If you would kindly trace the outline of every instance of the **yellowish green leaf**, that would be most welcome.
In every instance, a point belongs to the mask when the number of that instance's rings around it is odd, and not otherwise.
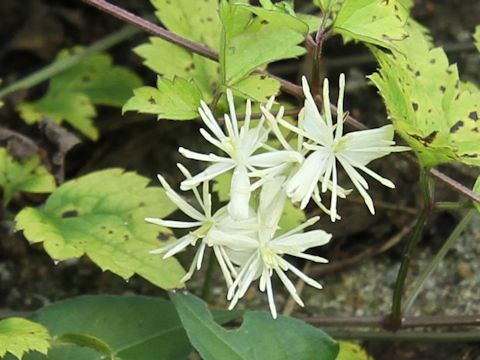
[[[37,351],[46,355],[50,346],[50,336],[48,330],[40,324],[21,318],[9,318],[0,321],[0,358],[9,353],[19,359],[21,359],[26,352],[33,351]]]
[[[3,206],[6,206],[10,201],[14,193],[20,191],[34,193],[48,193],[54,191],[56,186],[55,179],[42,164],[38,155],[34,155],[22,162],[17,161],[8,153],[7,149],[0,147],[0,186],[3,190]]]
[[[470,165],[480,166],[480,93],[472,88],[467,89],[461,85],[456,65],[450,65],[445,52],[440,48],[431,49],[429,40],[419,27],[409,26],[410,37],[398,43],[399,52],[392,55],[373,49],[381,65],[381,70],[370,78],[378,88],[384,99],[396,129],[415,151],[423,165],[428,167],[451,161],[460,161]]]
[[[147,187],[150,180],[131,172],[124,172],[120,169],[112,169],[93,173],[65,183],[50,195],[44,207],[40,209],[24,208],[16,217],[17,229],[23,230],[25,237],[32,243],[42,243],[47,253],[56,261],[80,257],[85,254],[100,267],[104,270],[109,270],[127,280],[135,273],[162,288],[173,288],[182,286],[179,280],[183,277],[184,271],[175,258],[163,259],[162,256],[150,254],[149,251],[164,246],[168,240],[175,240],[168,229],[149,224],[144,221],[144,217],[164,217],[175,209],[164,193],[163,189],[156,187]]]
[[[93,119],[96,115],[95,105],[104,105],[121,107],[131,95],[133,88],[140,86],[141,80],[132,72],[124,67],[113,66],[111,57],[105,54],[97,54],[86,58],[80,63],[52,78],[47,93],[40,100],[20,104],[18,109],[22,118],[29,124],[41,121],[45,117],[59,124],[65,121],[91,139],[96,140],[100,134],[93,123]],[[57,56],[57,62],[79,50],[79,47],[71,51],[64,50]]]
[[[136,111],[146,113],[156,114],[159,119],[184,120],[194,119],[198,117],[198,108],[202,99],[202,93],[196,84],[192,81],[188,81],[182,78],[177,77],[172,80],[159,77],[157,83],[157,88],[151,87],[142,87],[134,90],[134,96],[127,101],[123,108],[123,112],[130,111]]]
[[[408,13],[404,7],[399,5],[396,0],[391,1],[377,0],[345,0],[343,3],[334,20],[333,31],[339,34],[343,35],[345,41],[355,40],[367,43],[390,49],[395,48],[397,41],[405,38],[408,35],[404,28],[408,18]],[[323,4],[323,6],[332,6],[327,4]]]
[[[364,349],[359,345],[355,343],[351,342],[343,341],[338,342],[340,346],[340,350],[337,356],[336,360],[373,360],[373,358],[369,356],[365,349]]]

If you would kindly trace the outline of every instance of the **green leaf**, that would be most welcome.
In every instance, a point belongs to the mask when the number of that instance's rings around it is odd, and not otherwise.
[[[242,325],[239,329],[232,331],[226,330],[214,322],[205,302],[193,295],[176,293],[169,293],[192,344],[205,360],[227,359],[232,360],[278,359],[293,360],[309,360],[314,359],[331,360],[335,359],[338,352],[338,344],[321,331],[296,319],[281,316],[275,320],[267,312],[247,312],[244,317]]]
[[[340,349],[336,360],[373,360],[363,348],[356,343],[344,341],[339,341]]]
[[[134,96],[127,101],[123,108],[123,112],[130,111],[136,111],[144,113],[156,114],[159,119],[186,120],[198,118],[198,110],[202,96],[201,92],[194,82],[190,82],[182,78],[176,77],[172,81],[165,78],[158,77],[157,88],[149,87],[144,87],[134,90]]]
[[[292,22],[299,26],[303,25],[308,31],[308,26],[294,17],[280,12],[266,10],[240,4],[232,5],[225,1],[221,2],[220,15],[223,25],[223,36],[220,54],[220,62],[225,86],[232,86],[255,70],[272,62],[299,56],[305,53],[305,49],[298,45],[304,40],[304,34],[290,27]],[[280,24],[285,16],[289,16],[289,23],[285,26]],[[257,13],[257,17],[253,18],[253,13]]]
[[[36,154],[22,162],[18,162],[8,153],[7,149],[0,147],[0,186],[3,190],[3,198],[2,202],[4,207],[8,205],[14,193],[20,191],[34,193],[48,193],[55,190],[56,184],[54,178],[41,163],[40,157]]]
[[[124,67],[113,66],[111,56],[104,54],[97,54],[86,58],[80,63],[52,78],[46,95],[37,101],[20,104],[18,109],[22,118],[29,124],[38,122],[45,117],[59,124],[65,121],[91,139],[96,140],[99,134],[93,123],[93,119],[96,115],[95,105],[106,105],[120,108],[131,95],[133,88],[140,86],[141,80],[132,72]],[[57,62],[69,56],[79,48],[70,51],[64,50],[57,56]]]
[[[170,80],[176,77],[181,77],[189,80],[194,79],[201,91],[205,101],[210,101],[214,90],[218,85],[218,75],[219,63],[192,53],[157,37],[151,37],[150,42],[133,49],[136,53],[144,59],[144,64],[157,73]],[[220,32],[221,24],[217,13],[218,0],[207,0],[192,2],[188,0],[171,1],[167,0],[151,0],[157,10],[157,16],[165,27],[175,33],[190,40],[203,44],[218,51],[220,40]]]
[[[37,354],[28,354],[24,360],[98,360],[105,359],[106,353],[110,351],[116,359],[129,360],[184,360],[193,349],[172,303],[162,299],[139,296],[83,296],[77,298],[59,302],[43,308],[32,315],[31,319],[40,323],[50,330],[52,335],[65,340],[70,338],[71,345],[56,341],[46,356]],[[239,316],[239,312],[215,311],[214,316],[216,322],[225,323]]]
[[[384,99],[396,129],[400,134],[416,152],[422,164],[428,167],[452,161],[460,161],[470,165],[480,166],[480,135],[478,121],[480,114],[480,92],[462,89],[458,73],[457,66],[449,64],[447,56],[441,48],[431,49],[429,40],[418,26],[410,26],[410,37],[398,44],[400,52],[392,55],[373,49],[373,51],[381,65],[380,71],[370,77],[379,90]]]
[[[68,333],[60,336],[56,338],[57,343],[64,344],[70,344],[75,345],[81,347],[86,347],[94,350],[100,353],[104,354],[104,358],[109,358],[112,360],[120,359],[115,356],[110,346],[103,341],[93,336],[83,334],[73,333]]]
[[[473,37],[474,37],[475,44],[478,50],[480,51],[480,26],[479,24],[476,28],[475,32]]]
[[[0,357],[2,357],[8,352],[20,360],[27,351],[37,351],[46,354],[50,345],[50,336],[47,329],[37,323],[21,318],[9,318],[0,321]]]
[[[408,17],[408,12],[394,1],[374,0],[345,0],[334,20],[333,32],[343,35],[345,41],[355,40],[391,49],[395,48],[396,44],[396,40],[403,40],[407,35],[404,27]]]
[[[473,188],[473,190],[476,194],[480,195],[480,176],[478,176]],[[480,213],[480,203],[476,202],[474,202],[474,205]]]
[[[234,94],[249,99],[259,102],[265,102],[270,96],[275,95],[279,92],[280,88],[280,82],[277,80],[269,77],[265,75],[250,75],[230,87]]]
[[[25,208],[16,217],[17,229],[23,230],[26,238],[32,243],[43,243],[46,252],[56,261],[79,257],[85,254],[100,267],[104,270],[109,270],[127,280],[135,273],[162,288],[174,288],[182,286],[179,280],[184,274],[184,270],[174,258],[164,259],[160,256],[148,252],[163,245],[159,240],[173,239],[169,230],[145,222],[144,218],[148,216],[164,217],[173,211],[174,207],[164,193],[163,189],[156,187],[147,187],[148,179],[131,172],[124,172],[120,169],[111,169],[93,173],[65,183],[52,193],[42,209]]]

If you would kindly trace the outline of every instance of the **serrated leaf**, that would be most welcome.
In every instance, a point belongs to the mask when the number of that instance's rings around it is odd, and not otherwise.
[[[296,319],[280,316],[274,320],[268,312],[248,312],[244,315],[242,326],[236,330],[226,330],[214,322],[205,302],[189,294],[169,293],[192,344],[205,360],[227,359],[232,360],[262,360],[266,359],[303,360],[319,359],[326,360],[334,360],[338,352],[338,344],[322,331]]]
[[[229,88],[235,93],[233,94],[249,99],[259,102],[265,102],[270,96],[275,95],[279,92],[280,88],[280,82],[277,80],[269,77],[265,75],[251,75],[241,80]]]
[[[99,134],[93,123],[93,119],[96,115],[95,105],[104,105],[121,107],[131,95],[133,88],[140,86],[141,80],[132,72],[124,67],[113,66],[111,56],[104,54],[97,54],[86,58],[81,62],[56,76],[51,79],[48,90],[44,97],[36,101],[20,104],[18,109],[22,118],[29,124],[41,121],[45,117],[59,124],[65,121],[91,139],[96,140]],[[56,61],[62,60],[71,55],[71,51],[63,50],[58,56]]]
[[[390,49],[396,48],[396,41],[403,39],[408,35],[404,28],[408,17],[408,13],[404,7],[397,4],[397,0],[390,1],[378,0],[345,0],[337,14],[334,20],[333,28],[333,32],[343,35],[345,41],[355,40],[367,43]],[[323,6],[331,6],[331,4],[324,4]]]
[[[480,112],[480,92],[461,89],[457,66],[449,64],[447,56],[441,48],[431,49],[429,40],[418,27],[409,27],[409,38],[398,43],[400,53],[392,55],[373,49],[374,53],[380,62],[381,70],[370,78],[379,89],[384,99],[396,129],[416,152],[422,164],[428,167],[452,161],[459,161],[472,165],[480,166],[480,136],[478,119]]]
[[[480,26],[479,24],[476,28],[475,32],[473,36],[474,38],[475,44],[478,50],[480,51]]]
[[[176,360],[185,359],[193,349],[172,303],[162,299],[140,296],[84,296],[66,300],[45,307],[31,315],[31,319],[43,324],[54,337],[69,338],[80,344],[54,343],[50,349],[47,356],[36,353],[28,354],[23,360],[99,360],[106,359],[105,354],[110,351],[116,359],[129,360]],[[215,320],[219,323],[224,323],[240,316],[241,312],[237,311],[233,312],[217,310],[213,312]],[[74,333],[76,338],[71,339]]]
[[[17,318],[8,318],[4,320],[0,320],[0,357],[3,357],[6,353],[10,353],[20,360],[26,352],[33,351],[37,351],[46,354],[50,345],[50,336],[48,330],[41,325],[32,321],[21,318]]]
[[[340,350],[336,359],[337,360],[374,360],[368,354],[365,349],[364,349],[359,345],[355,343],[351,342],[343,341],[338,342],[340,346]]]
[[[65,183],[52,193],[42,209],[24,208],[16,217],[17,229],[23,230],[26,238],[32,243],[42,243],[47,253],[56,261],[79,257],[85,254],[103,270],[109,270],[127,280],[135,273],[162,288],[175,288],[183,285],[179,281],[184,274],[184,270],[174,258],[164,260],[161,256],[149,254],[149,251],[162,246],[161,240],[173,239],[169,230],[148,224],[143,219],[148,216],[166,216],[175,209],[165,195],[163,189],[156,187],[147,187],[148,179],[131,172],[125,172],[120,169],[111,169],[92,173]]]
[[[158,119],[187,120],[193,119],[198,117],[198,109],[202,97],[202,93],[195,83],[178,77],[171,80],[159,77],[157,83],[157,88],[149,87],[144,87],[134,90],[134,96],[127,101],[123,108],[123,112],[130,111],[136,111],[146,113],[156,114]]]
[[[4,207],[7,206],[15,192],[46,193],[52,192],[56,187],[55,179],[42,164],[38,155],[34,155],[22,162],[18,162],[8,153],[7,149],[0,147],[0,186],[3,190],[3,198],[2,202]]]
[[[213,91],[218,85],[218,74],[219,64],[211,60],[192,53],[157,37],[152,37],[149,42],[134,49],[134,51],[144,59],[145,65],[166,78],[171,80],[175,77],[180,77],[188,79],[194,79],[201,91],[205,100],[209,101],[212,97]],[[167,0],[151,0],[152,4],[159,10],[155,13],[165,27],[171,31],[190,40],[206,45],[213,49],[218,50],[220,39],[220,30],[221,26],[217,10],[218,0],[208,0],[193,2],[186,0],[171,1]]]
[[[263,18],[266,10],[240,4],[232,5],[225,1],[221,1],[220,16],[222,21],[224,34],[220,51],[220,61],[225,86],[232,86],[258,68],[275,61],[296,57],[305,53],[305,49],[299,45],[304,39],[304,34],[288,26],[278,25],[286,15],[291,21],[299,25],[304,23],[292,16],[280,12],[268,11],[268,18]],[[258,13],[257,17],[253,18],[253,13]],[[304,25],[308,30],[308,26]]]

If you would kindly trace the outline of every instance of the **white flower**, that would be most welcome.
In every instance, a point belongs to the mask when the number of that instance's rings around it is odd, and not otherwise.
[[[182,282],[189,280],[195,271],[201,268],[206,246],[212,247],[226,281],[227,286],[231,286],[233,280],[231,274],[236,274],[235,269],[226,255],[223,247],[216,245],[210,235],[213,229],[219,229],[227,233],[231,232],[248,235],[255,230],[256,219],[254,215],[242,221],[233,221],[229,215],[225,206],[212,215],[212,204],[208,181],[202,182],[202,196],[196,187],[191,188],[201,209],[201,212],[193,207],[174,191],[162,176],[158,175],[159,180],[166,192],[167,197],[186,215],[194,221],[182,221],[168,220],[157,218],[146,218],[145,220],[151,223],[170,228],[196,228],[196,230],[190,232],[173,243],[164,247],[151,251],[151,253],[163,253],[165,258],[172,256],[183,250],[190,245],[195,246],[198,240],[202,240],[200,244],[189,269],[186,275],[182,278]],[[177,165],[187,179],[191,179],[191,175],[186,168],[179,164]]]
[[[297,148],[295,151],[293,148],[283,135],[278,125],[283,119],[284,109],[282,105],[275,118],[265,107],[260,107],[269,124],[272,131],[285,149],[297,152],[302,160],[296,163],[285,163],[277,166],[277,173],[273,175],[273,168],[271,171],[271,175],[279,176],[285,173],[290,174],[290,177],[298,171],[306,160],[306,156],[309,151],[303,147],[303,134],[297,134]],[[317,180],[311,196],[321,210],[330,215],[332,215],[329,209],[324,206],[321,199],[319,186]],[[336,192],[339,198],[345,198],[351,191],[341,187],[336,184]],[[326,179],[326,181],[323,176],[319,180],[327,182],[327,189],[332,191],[333,185],[332,181],[330,179]],[[298,117],[298,127],[302,128],[304,113],[303,108]],[[308,202],[309,198],[303,199],[296,199],[293,201],[298,201],[303,200],[301,204],[302,209],[304,209]],[[261,170],[254,173],[257,176],[265,176]],[[336,220],[341,218],[335,213]]]
[[[240,268],[235,280],[229,289],[227,297],[231,301],[230,310],[242,298],[251,284],[255,279],[260,278],[259,287],[263,293],[266,289],[270,310],[275,319],[277,314],[273,296],[273,291],[271,278],[274,272],[276,273],[291,295],[298,304],[303,306],[303,302],[298,295],[294,285],[284,272],[289,270],[313,287],[321,289],[321,285],[284,259],[282,255],[289,255],[321,263],[327,263],[326,259],[304,253],[307,249],[327,244],[332,236],[322,230],[316,230],[300,233],[304,229],[317,221],[318,217],[310,219],[303,224],[278,237],[274,237],[284,206],[286,196],[282,188],[284,178],[277,178],[263,185],[260,196],[258,214],[258,229],[254,236],[238,234],[225,234],[221,231],[214,231],[212,237],[216,238],[216,243],[225,247],[226,251],[232,262],[236,263]]]
[[[211,134],[204,129],[199,130],[203,137],[210,143],[226,153],[229,157],[223,157],[212,154],[203,154],[180,148],[179,152],[187,158],[213,163],[205,169],[205,170],[191,178],[182,182],[181,189],[185,190],[193,188],[202,182],[210,180],[221,174],[233,169],[233,176],[231,181],[230,200],[228,207],[230,215],[235,219],[246,219],[249,215],[249,203],[251,192],[260,186],[267,179],[259,179],[256,184],[250,185],[250,173],[259,168],[264,169],[268,176],[268,169],[275,169],[278,165],[299,160],[298,154],[294,151],[278,150],[254,154],[264,146],[270,132],[264,126],[264,117],[262,117],[256,127],[250,129],[251,113],[251,102],[247,99],[245,120],[242,127],[239,127],[232,94],[230,90],[226,90],[230,113],[224,115],[226,131],[226,135],[221,128],[208,106],[202,101],[199,110],[200,115],[204,123],[211,132]],[[268,109],[273,105],[273,96],[267,104]]]
[[[312,151],[307,157],[300,168],[288,181],[286,185],[286,193],[294,202],[301,201],[301,208],[305,208],[311,197],[315,195],[318,182],[322,184],[321,191],[325,192],[330,187],[332,192],[330,208],[331,221],[335,221],[337,214],[337,196],[341,196],[338,191],[337,184],[337,161],[344,169],[355,187],[359,191],[371,213],[374,214],[373,202],[367,191],[369,187],[365,179],[358,170],[360,170],[369,175],[387,187],[394,188],[394,184],[365,166],[371,161],[394,152],[410,150],[408,147],[396,146],[393,140],[394,132],[393,126],[389,125],[376,129],[364,130],[343,134],[344,113],[343,108],[343,100],[345,84],[345,78],[342,73],[340,80],[338,104],[337,123],[333,126],[330,104],[328,79],[325,79],[323,89],[324,118],[320,115],[305,77],[302,78],[303,89],[306,98],[303,113],[298,117],[303,119],[301,126],[295,127],[283,120],[279,120],[282,125],[304,137],[308,141],[303,144],[305,149]]]

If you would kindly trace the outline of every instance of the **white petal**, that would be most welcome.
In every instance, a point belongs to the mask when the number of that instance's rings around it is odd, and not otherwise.
[[[235,109],[235,105],[233,97],[233,95],[230,89],[227,89],[226,93],[227,97],[227,101],[229,106],[230,116],[232,124],[234,135],[234,136],[238,138],[239,134],[238,123]]]
[[[322,285],[313,279],[309,277],[301,271],[291,264],[283,259],[281,259],[282,265],[290,270],[307,284],[318,289],[322,289]]]
[[[301,299],[298,295],[295,287],[291,281],[284,273],[281,269],[275,267],[275,271],[286,288],[292,297],[299,305],[303,307],[304,305],[303,301]]]
[[[364,180],[358,172],[340,157],[338,159],[346,171],[355,187],[363,198],[368,208],[372,215],[375,214],[375,211],[372,199],[371,198],[368,194],[365,188],[361,182],[359,182],[359,178]]]
[[[223,141],[226,137],[226,136],[222,130],[207,104],[203,101],[201,101],[201,108],[198,109],[201,117],[206,126],[211,130],[220,141]]]
[[[251,156],[248,161],[250,165],[257,167],[262,167],[264,168],[276,166],[282,164],[286,162],[299,162],[299,163],[303,161],[303,156],[296,151],[280,150],[276,150],[278,151],[263,153]]]
[[[194,222],[179,221],[169,220],[165,220],[158,218],[145,218],[145,221],[154,224],[170,228],[191,228],[200,226],[204,223],[200,221]]]
[[[157,175],[162,185],[166,192],[167,197],[184,213],[193,219],[200,221],[204,221],[206,217],[189,204],[179,195],[175,192],[161,175]]]
[[[233,284],[233,280],[229,270],[227,266],[223,255],[221,251],[219,246],[213,246],[213,249],[216,257],[219,264],[227,285],[227,287],[229,287]]]
[[[231,184],[230,197],[230,201],[228,205],[228,209],[231,217],[238,220],[247,219],[249,216],[249,202],[251,194],[250,189],[250,180],[248,175],[247,170],[244,166],[237,166],[233,173]]]
[[[187,179],[182,182],[180,188],[183,190],[187,190],[193,187],[197,186],[204,181],[208,181],[226,172],[235,167],[232,159],[231,162],[225,162],[213,164],[208,167],[203,171],[196,175],[190,179]]]
[[[266,287],[268,300],[271,313],[273,318],[276,319],[277,317],[277,313],[275,303],[274,301],[273,294],[272,286],[270,277],[268,277],[266,281]]]
[[[332,143],[333,139],[332,127],[328,125],[322,117],[319,112],[315,102],[310,92],[306,78],[302,77],[302,82],[305,98],[303,118],[303,127],[304,133],[302,135],[323,145],[328,145]],[[329,103],[328,99],[324,100]]]
[[[295,202],[301,201],[301,208],[305,208],[320,178],[324,175],[325,168],[329,157],[329,153],[327,149],[323,148],[318,150],[309,155],[303,163],[300,168],[286,183],[286,194],[293,199],[291,200]]]
[[[280,250],[284,253],[300,253],[304,251],[313,247],[323,246],[329,242],[332,236],[332,235],[322,230],[314,230],[303,233],[297,234],[286,237],[279,239],[274,239],[270,241],[269,245],[276,250]]]

